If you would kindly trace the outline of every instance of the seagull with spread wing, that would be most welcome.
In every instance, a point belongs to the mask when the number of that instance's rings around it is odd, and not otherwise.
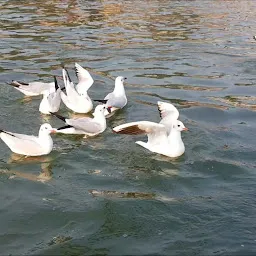
[[[66,92],[65,94],[62,90],[61,93],[61,98],[63,102],[68,108],[77,113],[87,113],[91,111],[93,107],[92,101],[88,95],[87,92],[88,89],[91,85],[88,88],[88,85],[83,78],[84,77],[82,68],[80,65],[80,68],[76,70],[77,75],[78,73],[78,79],[80,76],[80,80],[78,84],[79,85],[80,93],[78,91],[75,87],[66,69],[64,68],[62,69],[63,77]],[[87,85],[87,90],[86,88]]]
[[[113,132],[120,134],[130,134],[134,135],[145,134],[148,138],[147,142],[140,141],[136,141],[136,143],[152,152],[164,155],[173,158],[181,156],[185,151],[185,146],[182,140],[181,136],[181,132],[188,130],[181,121],[177,120],[179,113],[177,109],[173,105],[169,103],[158,101],[158,108],[160,113],[161,119],[160,123],[156,123],[148,121],[142,121],[127,123],[113,128]]]

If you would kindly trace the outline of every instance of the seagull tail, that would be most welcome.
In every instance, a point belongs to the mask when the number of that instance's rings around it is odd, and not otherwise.
[[[14,135],[8,132],[1,129],[0,128],[0,133],[4,133],[12,136],[15,137]]]
[[[67,125],[57,128],[57,131],[69,128],[73,128],[74,127],[70,125]]]
[[[52,112],[51,113],[50,111],[51,115],[57,116],[56,117],[65,122],[66,120],[66,118],[62,116]]]
[[[59,88],[59,87],[56,76],[54,76],[55,89],[56,93],[57,91]]]
[[[23,86],[27,86],[30,84],[20,81],[12,80],[12,82],[10,83],[6,83],[8,84],[15,87],[19,87],[23,85]]]

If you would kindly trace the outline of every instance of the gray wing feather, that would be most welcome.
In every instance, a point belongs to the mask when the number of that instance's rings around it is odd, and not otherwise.
[[[15,134],[13,133],[14,136],[7,134],[4,133],[0,135],[2,139],[12,151],[19,154],[30,155],[40,155],[42,152],[42,148],[39,143],[37,143],[36,139],[38,138],[34,136],[25,135],[21,134]]]
[[[102,128],[101,128],[100,124],[94,121],[93,119],[89,118],[80,118],[78,119],[70,119],[66,120],[66,123],[76,128],[77,129],[84,131],[87,133],[92,133],[92,134],[100,132]]]
[[[107,108],[108,106],[111,107],[122,108],[126,105],[127,101],[126,97],[116,97],[112,95],[108,100],[106,104]]]

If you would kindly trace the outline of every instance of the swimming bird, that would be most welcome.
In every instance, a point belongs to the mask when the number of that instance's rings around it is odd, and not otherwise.
[[[104,99],[105,100],[94,100],[105,104],[106,108],[105,114],[107,118],[108,117],[112,116],[116,111],[123,108],[127,103],[127,99],[124,87],[124,80],[128,79],[119,75],[115,80],[115,84],[114,91],[108,94],[107,95]]]
[[[55,131],[50,124],[46,123],[45,123],[40,126],[40,127],[38,136],[28,135],[16,133],[11,132],[3,130],[0,130],[0,137],[10,149],[13,152],[21,155],[32,156],[38,156],[45,155],[49,154],[52,150],[53,146],[53,142],[51,137],[50,134],[55,132]]]
[[[105,109],[105,105],[97,105],[93,114],[94,118],[86,117],[79,118],[75,119],[69,119],[57,114],[53,113],[52,114],[58,118],[66,123],[68,125],[59,128],[55,130],[57,133],[72,134],[85,134],[87,136],[94,136],[99,134],[105,131],[106,127],[106,119],[104,113]]]
[[[78,93],[66,69],[64,67],[62,70],[64,83],[66,91],[66,95],[62,90],[61,93],[61,98],[63,102],[68,108],[77,113],[87,113],[91,111],[93,107],[92,101],[91,100],[87,93],[87,90],[86,92]]]
[[[55,91],[53,92],[51,92],[48,90],[43,91],[43,98],[39,106],[39,111],[44,114],[49,114],[52,112],[57,112],[59,109],[61,102],[61,95],[60,97],[61,90],[58,85],[56,77],[54,75]]]
[[[78,80],[78,84],[76,85],[76,89],[79,94],[86,94],[88,90],[92,85],[94,82],[94,81],[89,72],[77,63],[75,63],[75,70]]]
[[[13,86],[16,89],[22,93],[27,96],[37,96],[41,94],[46,90],[48,90],[51,92],[53,92],[55,90],[54,86],[55,88],[54,82],[47,83],[41,82],[31,82],[27,83],[20,81],[13,80],[10,84],[9,82],[8,84]]]
[[[164,125],[152,122],[146,121],[142,121],[127,123],[113,128],[113,132],[120,134],[135,134],[133,135],[142,134],[146,134],[148,138],[147,142],[138,141],[134,142],[136,143],[152,152],[158,153],[172,158],[180,156],[185,152],[185,147],[181,137],[181,131],[185,131],[188,130],[181,121],[177,120],[173,122],[173,126],[168,136],[167,133],[166,128]]]
[[[156,123],[148,121],[142,121],[127,123],[113,128],[113,132],[120,134],[135,134],[133,135],[142,134],[147,134],[148,140],[146,143],[141,141],[136,141],[136,143],[152,152],[158,153],[172,158],[181,156],[185,151],[185,146],[182,140],[181,136],[181,132],[188,130],[181,121],[177,120],[179,113],[177,109],[173,105],[169,103],[158,101],[158,107],[159,111],[162,118],[160,123]]]

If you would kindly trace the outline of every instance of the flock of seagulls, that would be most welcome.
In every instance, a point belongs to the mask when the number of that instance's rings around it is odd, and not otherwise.
[[[27,96],[35,96],[42,95],[42,99],[39,106],[39,111],[44,114],[56,116],[66,124],[61,127],[55,129],[48,123],[43,123],[40,127],[38,136],[28,135],[16,133],[4,130],[0,130],[0,137],[10,149],[13,153],[29,156],[39,156],[49,154],[52,150],[53,146],[52,133],[76,134],[81,134],[85,137],[98,135],[106,130],[107,126],[106,118],[113,116],[117,111],[125,107],[127,103],[127,99],[124,87],[125,77],[119,76],[115,79],[115,86],[113,91],[105,96],[103,100],[92,100],[88,94],[88,90],[93,85],[94,81],[89,72],[77,63],[75,63],[75,70],[78,80],[77,86],[73,83],[65,67],[62,68],[62,76],[64,87],[62,88],[58,85],[57,78],[54,76],[54,82],[49,83],[35,82],[26,83],[18,81],[12,81],[11,85],[22,93]],[[173,158],[181,156],[185,151],[185,147],[181,137],[181,132],[188,130],[179,119],[179,113],[176,107],[170,103],[158,101],[157,103],[161,119],[159,123],[147,121],[138,121],[120,125],[113,128],[113,132],[118,134],[147,135],[148,142],[136,141],[136,143],[152,152],[167,156]],[[96,106],[93,113],[93,117],[68,118],[57,114],[62,101],[66,107],[76,113],[88,113],[92,111],[94,101],[101,103]]]

